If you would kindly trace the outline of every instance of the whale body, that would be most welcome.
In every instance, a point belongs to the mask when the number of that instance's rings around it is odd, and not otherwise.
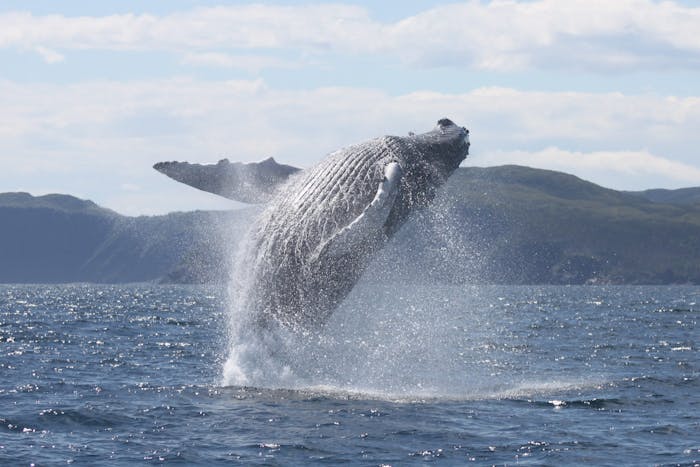
[[[247,243],[246,256],[238,266],[239,280],[249,285],[240,298],[240,305],[254,314],[256,320],[263,324],[273,322],[289,326],[322,324],[356,284],[373,257],[399,229],[413,211],[428,206],[438,190],[466,157],[470,147],[468,130],[442,118],[435,128],[425,133],[405,136],[385,136],[337,150],[313,167],[304,171],[276,163],[272,158],[256,164],[235,164],[225,160],[210,166],[174,162],[156,163],[156,169],[184,183],[237,200],[268,204],[252,226]]]

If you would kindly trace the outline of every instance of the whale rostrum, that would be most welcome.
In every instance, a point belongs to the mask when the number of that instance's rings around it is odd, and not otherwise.
[[[304,171],[277,163],[272,159],[250,164],[233,163],[223,160],[213,166],[166,161],[153,167],[179,182],[246,203],[267,203],[250,230],[245,256],[237,266],[233,280],[247,284],[237,303],[252,314],[257,322],[264,324],[273,322],[288,326],[322,324],[357,283],[373,256],[402,225],[413,211],[429,205],[438,190],[466,157],[469,150],[469,131],[447,119],[441,119],[430,132],[405,136],[384,136],[335,151],[314,166]]]

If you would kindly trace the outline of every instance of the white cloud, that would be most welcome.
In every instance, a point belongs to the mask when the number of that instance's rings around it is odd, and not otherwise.
[[[193,9],[164,16],[127,14],[96,17],[37,16],[16,12],[0,14],[0,47],[18,48],[57,47],[67,51],[73,49],[144,50],[175,50],[183,54],[187,63],[235,65],[228,51],[292,49],[302,54],[342,53],[376,55],[380,54],[388,60],[398,59],[418,66],[450,66],[502,71],[533,68],[574,68],[600,70],[656,69],[665,66],[693,69],[700,67],[700,42],[696,32],[700,30],[700,7],[686,7],[670,1],[634,0],[544,0],[525,2],[506,0],[479,1],[474,0],[436,7],[395,22],[381,22],[372,18],[368,11],[358,6],[327,4],[300,6],[277,6],[256,4]]]
[[[50,64],[58,63],[64,61],[65,57],[61,54],[55,51],[45,47],[41,46],[35,46],[34,49],[42,58],[46,62]]]
[[[682,7],[671,2],[655,2],[648,0],[543,0],[531,2],[520,2],[509,0],[497,0],[488,3],[472,2],[439,7],[398,24],[398,28],[405,41],[415,38],[415,59],[419,61],[433,61],[437,64],[463,64],[465,60],[471,60],[474,66],[481,69],[508,70],[535,67],[554,67],[608,69],[647,68],[662,63],[697,68],[700,44],[695,33],[700,25],[700,8]]]
[[[251,4],[251,5],[203,8],[163,16],[126,14],[95,17],[69,17],[61,15],[36,16],[26,12],[13,12],[0,14],[0,47],[21,47],[50,44],[64,48],[125,50],[166,49],[199,50],[212,47],[251,48],[306,47],[326,47],[335,43],[356,25],[364,29],[371,23],[364,9],[342,4],[292,7]]]
[[[490,151],[558,146],[578,150],[645,150],[682,157],[684,151],[693,152],[700,143],[700,98],[611,93],[557,92],[533,92],[504,88],[480,88],[461,94],[418,92],[395,96],[373,89],[329,87],[300,91],[272,89],[260,80],[218,81],[201,82],[190,79],[168,79],[137,82],[99,82],[64,85],[0,83],[0,143],[11,141],[44,141],[55,150],[74,150],[90,143],[89,150],[99,150],[99,145],[90,141],[115,139],[119,145],[173,140],[175,147],[183,148],[183,142],[198,148],[197,157],[233,149],[246,149],[253,158],[271,153],[295,154],[296,159],[309,161],[322,155],[311,150],[334,149],[339,145],[386,132],[422,131],[445,115],[470,127],[474,136],[474,151]]]
[[[225,81],[200,81],[184,78],[146,81],[85,83],[66,85],[0,83],[0,186],[31,190],[33,186],[65,187],[63,193],[103,191],[103,195],[90,196],[97,202],[118,199],[113,195],[131,184],[142,188],[130,196],[147,198],[172,182],[150,168],[153,163],[165,160],[187,160],[193,162],[214,162],[223,157],[241,161],[255,161],[271,155],[281,162],[306,168],[337,148],[380,135],[427,131],[443,116],[471,129],[472,153],[466,164],[485,165],[509,162],[566,171],[614,188],[675,187],[700,184],[697,150],[700,144],[700,97],[681,98],[652,95],[626,95],[618,93],[528,92],[505,88],[481,88],[459,94],[416,92],[396,96],[374,89],[330,87],[297,91],[274,89],[261,80]],[[189,188],[183,186],[178,195],[159,199],[157,206],[178,209]]]
[[[255,55],[237,55],[218,52],[204,52],[200,53],[186,53],[181,62],[186,65],[239,69],[256,73],[264,69],[274,68],[281,69],[291,69],[301,67],[300,63],[275,57]]]
[[[48,150],[52,153],[91,154],[95,157],[106,150],[120,150],[126,160],[133,154],[152,154],[152,144],[162,145],[151,157],[164,158],[163,145],[178,155],[187,154],[203,160],[225,154],[248,160],[269,155],[291,155],[297,164],[307,164],[341,145],[381,134],[426,130],[439,118],[448,116],[472,129],[475,154],[504,150],[523,149],[530,150],[553,146],[589,152],[603,150],[647,150],[653,153],[692,158],[700,142],[700,99],[614,93],[552,92],[528,92],[505,88],[480,88],[461,94],[418,92],[395,96],[373,89],[330,87],[299,91],[273,89],[260,80],[204,82],[188,79],[167,79],[138,82],[100,82],[65,85],[0,83],[0,147],[14,141],[18,148]]]
[[[602,151],[584,152],[564,150],[556,147],[549,147],[539,151],[500,151],[485,155],[479,159],[479,165],[485,166],[509,164],[514,164],[572,173],[589,180],[620,189],[640,189],[639,180],[663,182],[675,186],[700,186],[700,167],[651,154],[646,151]],[[642,187],[648,188],[658,186],[651,184]]]

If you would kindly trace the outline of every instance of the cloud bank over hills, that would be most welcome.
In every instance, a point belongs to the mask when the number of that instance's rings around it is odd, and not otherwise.
[[[700,8],[691,2],[624,0],[612,2],[574,0],[486,1],[407,3],[405,7],[367,2],[310,4],[288,1],[266,4],[223,1],[216,6],[182,7],[187,2],[154,2],[129,12],[117,2],[100,3],[100,13],[78,13],[65,2],[42,10],[14,3],[0,8],[0,57],[7,66],[0,78],[0,185],[4,190],[75,193],[126,214],[151,214],[199,208],[229,208],[233,204],[173,183],[150,169],[153,163],[165,160],[212,162],[224,157],[245,162],[273,156],[279,161],[306,168],[337,148],[381,135],[428,130],[438,118],[449,117],[472,130],[472,154],[465,165],[519,164],[566,171],[615,189],[672,188],[699,185],[700,101]]]

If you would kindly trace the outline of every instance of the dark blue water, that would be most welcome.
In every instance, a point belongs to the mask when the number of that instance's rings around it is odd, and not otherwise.
[[[700,313],[700,287],[360,287],[322,331],[283,337],[267,351],[230,338],[225,291],[206,288],[140,285],[132,286],[73,285],[69,286],[0,286],[0,464],[119,464],[171,462],[288,465],[353,463],[357,465],[496,464],[697,465],[700,461],[700,337],[696,326]]]

